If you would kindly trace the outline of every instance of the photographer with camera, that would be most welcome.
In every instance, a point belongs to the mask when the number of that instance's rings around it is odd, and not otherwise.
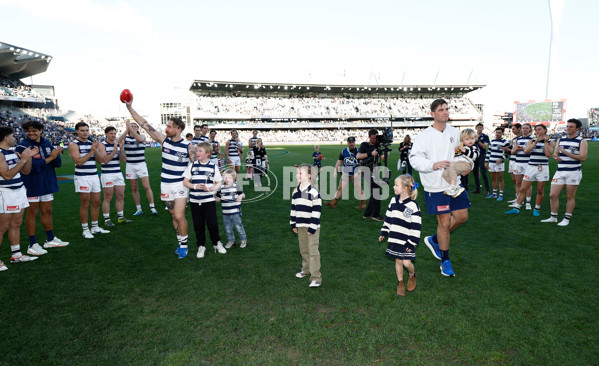
[[[384,163],[386,159],[387,147],[385,149],[381,148],[380,137],[384,137],[384,135],[379,137],[377,129],[371,128],[368,133],[369,140],[361,143],[356,158],[361,161],[362,168],[367,172],[370,180],[370,198],[362,218],[370,218],[376,221],[382,222],[385,219],[380,215],[381,199],[381,187],[374,178],[376,173],[375,168],[380,165],[381,159]]]

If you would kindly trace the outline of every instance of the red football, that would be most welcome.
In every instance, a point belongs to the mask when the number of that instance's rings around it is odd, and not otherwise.
[[[120,97],[120,99],[122,103],[129,102],[131,102],[133,98],[131,91],[129,89],[125,89],[121,92]]]

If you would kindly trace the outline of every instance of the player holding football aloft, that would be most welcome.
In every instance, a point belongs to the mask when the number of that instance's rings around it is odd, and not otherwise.
[[[132,108],[133,97],[125,103],[129,112],[135,121],[156,141],[162,145],[161,197],[170,213],[178,242],[177,254],[179,258],[186,258],[188,250],[187,242],[188,240],[188,225],[185,215],[185,209],[187,201],[188,189],[183,186],[183,174],[188,164],[191,160],[189,154],[189,148],[190,142],[182,138],[181,134],[185,127],[185,123],[179,117],[171,117],[168,122],[164,133],[159,132]]]

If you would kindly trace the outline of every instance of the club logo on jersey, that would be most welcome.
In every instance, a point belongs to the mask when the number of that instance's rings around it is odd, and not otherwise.
[[[179,191],[180,196],[181,195],[184,195],[185,193],[185,191]]]
[[[51,148],[50,147],[46,147],[46,155],[50,155],[51,153]]]
[[[18,211],[16,212],[20,211],[20,206],[16,205],[17,206],[7,206],[6,209],[7,212],[13,212]]]
[[[453,136],[451,137],[450,138],[450,143],[454,143],[455,140]]]
[[[441,212],[444,211],[448,211],[450,210],[450,206],[448,205],[443,205],[441,206],[437,206],[437,211]]]
[[[346,157],[343,162],[345,166],[349,167],[353,167],[357,165],[358,163],[357,158],[356,160],[355,156],[349,156],[351,157]]]
[[[178,159],[179,162],[183,162],[183,161],[187,160],[188,156],[189,156],[187,152],[184,153],[180,152],[178,153],[176,153],[176,155]]]
[[[409,208],[407,208],[403,211],[403,215],[406,219],[410,218],[413,212],[413,210]]]

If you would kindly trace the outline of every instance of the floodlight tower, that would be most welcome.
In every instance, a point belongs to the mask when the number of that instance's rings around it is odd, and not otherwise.
[[[556,64],[557,60],[559,36],[559,29],[565,0],[548,0],[550,11],[551,30],[549,55],[547,75],[545,100],[549,99],[550,82],[555,83],[555,77],[557,74],[557,66]],[[552,94],[554,91],[552,88]]]

